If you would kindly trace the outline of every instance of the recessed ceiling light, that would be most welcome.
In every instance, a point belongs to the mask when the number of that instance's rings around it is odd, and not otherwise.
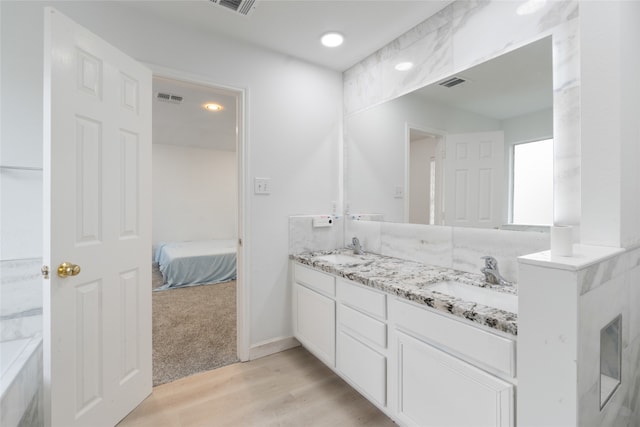
[[[527,15],[532,14],[543,8],[546,4],[546,0],[527,0],[517,8],[516,13],[519,15]]]
[[[396,64],[394,68],[398,71],[407,71],[414,67],[412,66],[415,65],[411,62],[401,62],[397,64]]]
[[[219,111],[223,110],[223,106],[219,105],[221,104],[211,103],[209,103],[202,106],[206,109],[210,111]]]
[[[344,39],[344,38],[340,33],[334,32],[330,32],[325,34],[321,37],[321,42],[324,46],[329,47],[335,47],[339,46],[343,43]]]

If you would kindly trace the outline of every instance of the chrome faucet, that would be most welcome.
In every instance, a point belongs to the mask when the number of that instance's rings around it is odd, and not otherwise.
[[[358,255],[363,254],[363,252],[362,247],[358,238],[357,237],[353,237],[352,241],[352,245],[349,247],[353,248],[353,250],[354,254]]]
[[[506,286],[513,285],[513,283],[505,279],[500,273],[498,269],[498,262],[494,257],[490,256],[484,256],[481,258],[485,260],[485,266],[481,270],[485,277],[485,281],[488,283]]]

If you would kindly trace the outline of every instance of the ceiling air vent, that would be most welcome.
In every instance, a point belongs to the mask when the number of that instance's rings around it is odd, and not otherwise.
[[[160,101],[172,103],[177,104],[181,104],[183,100],[183,97],[178,95],[160,92],[158,92],[156,98]]]
[[[466,80],[456,76],[454,76],[438,83],[440,85],[449,88],[459,85],[466,82]]]
[[[210,0],[212,3],[217,4],[226,8],[229,10],[236,12],[242,15],[247,16],[252,13],[256,6],[256,0]]]

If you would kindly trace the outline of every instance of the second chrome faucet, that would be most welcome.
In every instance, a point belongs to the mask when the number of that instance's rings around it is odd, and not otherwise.
[[[513,283],[505,279],[500,273],[498,269],[498,262],[494,257],[490,256],[484,256],[481,258],[485,260],[485,266],[481,270],[485,277],[485,282],[492,284],[507,286],[513,285]]]

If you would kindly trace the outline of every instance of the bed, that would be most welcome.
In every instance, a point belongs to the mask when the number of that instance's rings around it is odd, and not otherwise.
[[[231,238],[226,240],[212,240],[160,243],[156,248],[154,259],[158,264],[164,279],[164,284],[154,290],[163,290],[181,287],[225,282],[236,279],[236,240]]]

